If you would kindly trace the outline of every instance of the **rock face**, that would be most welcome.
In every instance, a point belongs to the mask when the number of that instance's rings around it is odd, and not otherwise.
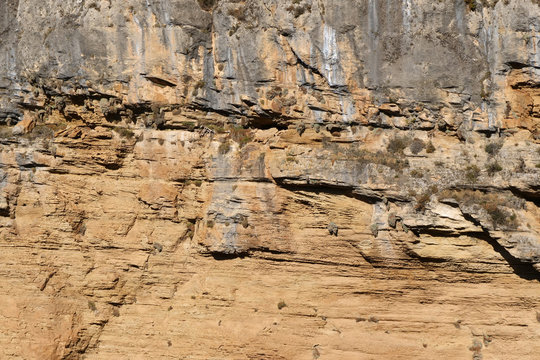
[[[345,0],[152,0],[142,1],[84,0],[0,1],[0,298],[0,359],[320,359],[534,359],[540,351],[540,3],[530,0],[359,1]]]

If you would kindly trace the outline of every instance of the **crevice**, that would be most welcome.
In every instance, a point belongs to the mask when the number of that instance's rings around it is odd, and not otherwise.
[[[257,109],[253,109],[254,113],[248,114],[241,111],[245,108],[241,107],[237,111],[217,109],[199,103],[189,106],[188,108],[195,111],[200,111],[218,114],[227,118],[238,118],[243,117],[247,118],[247,126],[251,128],[266,130],[264,129],[276,128],[279,130],[286,130],[291,122],[294,118],[280,113],[276,113],[270,110]]]
[[[106,120],[111,123],[117,123],[121,121],[122,119],[122,118],[121,114],[117,113],[107,113],[105,116]]]
[[[54,271],[49,274],[40,287],[40,291],[44,291],[47,286],[49,282],[56,273],[56,271]]]
[[[22,167],[20,168],[25,169],[30,169],[47,168],[48,166],[48,165],[36,163],[27,163],[20,166]]]
[[[253,249],[249,251],[249,256],[253,256],[257,254],[265,254],[280,255],[284,255],[289,254],[289,255],[293,254],[292,252],[288,251],[284,251],[272,249],[270,249],[266,247],[262,247],[254,249]]]
[[[251,128],[259,129],[264,130],[275,128],[279,130],[286,130],[288,127],[291,118],[285,117],[280,114],[275,113],[271,112],[263,111],[257,116],[249,117],[247,125]]]
[[[281,263],[288,262],[286,263],[302,264],[306,264],[326,266],[341,266],[350,268],[354,268],[367,267],[373,264],[354,264],[339,262],[329,261],[316,259],[296,258],[285,258],[271,257],[259,256],[258,259],[274,262]]]
[[[460,208],[462,214],[466,220],[472,223],[473,223],[473,225],[481,227],[484,231],[485,232],[478,234],[481,235],[486,234],[487,232],[487,230],[482,226],[481,222],[476,219],[471,215],[465,212]]]
[[[135,103],[133,104],[126,104],[126,109],[128,109],[132,111],[134,116],[136,117],[146,113],[152,113],[151,103]]]
[[[265,247],[259,247],[257,248],[253,248],[246,251],[242,251],[233,253],[225,253],[217,251],[212,251],[208,253],[211,256],[216,260],[221,261],[226,260],[230,260],[240,258],[240,259],[252,257],[257,257],[258,254],[265,254],[280,255],[291,254],[291,252],[272,249]]]
[[[424,265],[431,264],[439,264],[446,263],[448,259],[425,256],[420,256],[411,249],[407,248],[402,249],[404,250],[405,254],[409,256],[415,260],[420,264]]]
[[[178,86],[174,83],[165,79],[153,76],[145,76],[146,79],[155,84],[159,86],[166,87],[175,87]]]
[[[337,114],[337,112],[331,109],[328,109],[320,107],[316,105],[310,104],[307,105],[310,110],[315,111],[325,112],[331,114]]]
[[[352,248],[356,250],[361,257],[366,261],[366,263],[370,265],[374,268],[376,267],[376,265],[372,263],[372,259],[368,256],[364,254],[364,253],[360,248],[360,247],[356,245],[353,241],[349,240],[346,239],[346,241]]]
[[[335,195],[344,195],[348,197],[354,198],[370,204],[374,204],[382,201],[382,197],[375,195],[361,194],[357,192],[353,186],[349,185],[344,185],[324,183],[318,182],[314,183],[294,184],[287,181],[297,180],[299,179],[283,178],[274,178],[277,185],[287,190],[294,192],[300,191],[320,193]]]
[[[531,66],[528,64],[522,63],[514,61],[510,61],[505,63],[505,65],[506,65],[513,69],[521,69]]]
[[[90,329],[86,328],[81,328],[77,333],[70,343],[66,344],[67,352],[60,358],[63,360],[67,360],[78,359],[85,355],[87,351],[96,347],[98,343],[105,326],[109,322],[108,318],[103,320],[90,322],[89,325],[97,326],[97,330],[90,334]]]
[[[77,113],[75,112],[70,111],[64,113],[64,117],[70,122],[79,121],[84,121],[82,117]]]
[[[0,208],[0,217],[9,217],[10,215],[10,210],[9,205],[8,207],[2,208]]]
[[[533,202],[537,207],[540,207],[540,186],[533,186],[533,191],[525,191],[518,189],[514,187],[510,187],[509,189],[515,197],[521,198],[527,201]]]
[[[486,242],[492,246],[494,250],[502,256],[513,270],[515,274],[522,278],[526,280],[535,280],[540,282],[540,273],[534,267],[532,263],[527,263],[523,262],[511,255],[509,251],[496,241],[487,234],[482,237]]]
[[[119,170],[122,166],[122,164],[114,163],[100,163],[102,166],[109,170]]]
[[[234,183],[242,182],[263,183],[272,183],[270,179],[265,177],[216,177],[212,179],[205,179],[206,182],[211,183],[227,182]],[[198,179],[191,179],[174,179],[171,180],[179,184],[188,184],[192,181],[200,180]]]
[[[310,65],[303,61],[300,57],[293,49],[288,42],[287,43],[289,46],[289,48],[296,59],[298,64],[299,64],[304,68],[321,77],[327,81],[325,77],[317,68]]]
[[[214,258],[214,260],[220,261],[237,259],[238,258],[242,259],[248,256],[249,255],[247,252],[233,253],[212,252],[211,252],[208,254]]]
[[[243,114],[242,113],[238,111],[236,112],[213,108],[209,106],[206,106],[200,103],[194,103],[186,107],[188,109],[197,111],[198,110],[200,111],[214,113],[229,118],[236,115],[237,116],[243,116]]]
[[[510,252],[487,233],[487,230],[481,233],[477,232],[468,232],[460,234],[438,234],[438,236],[449,237],[455,237],[461,235],[465,235],[486,242],[493,247],[494,251],[501,255],[516,275],[525,280],[535,280],[540,282],[540,273],[534,267],[532,263],[524,262],[514,257]],[[437,259],[422,257],[420,257],[412,251],[411,252],[407,251],[408,255],[413,257],[421,262],[447,262],[443,259]],[[482,225],[470,215],[463,213],[465,219],[480,227]],[[423,231],[418,231],[415,235],[425,234],[432,235],[433,231],[423,229]]]
[[[484,234],[481,232],[458,232],[454,229],[449,228],[448,230],[431,228],[428,226],[417,226],[408,228],[417,236],[421,235],[428,235],[434,237],[457,238],[461,236],[467,236],[475,238],[476,236]]]

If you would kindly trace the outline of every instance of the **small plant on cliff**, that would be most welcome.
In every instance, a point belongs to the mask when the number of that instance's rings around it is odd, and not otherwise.
[[[370,225],[370,230],[373,236],[375,237],[379,236],[378,235],[379,230],[378,225],[377,223],[374,223]]]
[[[249,224],[248,217],[244,215],[240,215],[238,219],[238,223],[240,223],[243,227],[244,228],[248,228],[249,226]]]
[[[393,212],[388,215],[388,225],[393,228],[397,228],[396,227],[398,220],[400,220],[400,217],[399,217]]]
[[[235,18],[239,21],[242,22],[247,20],[247,8],[245,5],[237,8],[232,8],[228,10],[227,14],[234,17]]]
[[[286,10],[292,13],[294,16],[296,18],[300,16],[306,12],[306,11],[311,12],[311,6],[307,4],[301,5],[300,6],[301,1],[299,0],[293,0],[292,2],[293,4],[287,7]]]
[[[424,149],[425,145],[424,141],[418,138],[414,138],[409,147],[410,151],[415,155],[419,153]]]
[[[121,127],[115,127],[113,130],[118,133],[121,137],[125,138],[130,139],[134,137],[134,132],[131,130],[127,128]]]
[[[408,146],[409,142],[407,138],[405,137],[397,136],[393,136],[389,141],[387,147],[388,152],[392,153],[393,154],[402,154],[404,149]]]
[[[55,129],[48,125],[36,125],[31,132],[31,133],[27,134],[27,137],[31,139],[35,139],[39,138],[44,139],[50,139],[54,138]]]
[[[1,128],[0,126],[0,138],[8,138],[12,136],[12,128],[6,126],[2,126]]]
[[[472,11],[476,11],[477,7],[477,5],[476,0],[464,0],[464,1],[468,7],[469,10]]]
[[[225,154],[229,152],[231,147],[229,141],[225,141],[219,145],[218,150],[219,154]]]
[[[483,333],[483,342],[485,347],[488,347],[489,345],[492,341],[492,337],[487,334]]]
[[[465,176],[467,180],[471,183],[476,183],[479,175],[480,175],[480,169],[475,165],[471,165],[466,168]]]
[[[517,226],[517,217],[514,212],[511,214],[507,211],[503,209],[496,203],[488,203],[483,206],[489,215],[492,221],[492,224],[495,229],[502,227],[506,228],[515,229]]]
[[[412,171],[411,169],[410,175],[415,178],[422,178],[424,175],[422,171],[417,169],[413,169]]]
[[[469,350],[474,351],[479,351],[481,350],[483,346],[480,340],[476,339],[473,339],[473,343],[469,348]]]
[[[280,300],[277,305],[278,309],[280,310],[287,306],[287,304],[282,300]]]
[[[194,131],[196,127],[196,123],[192,121],[183,121],[185,122],[181,122],[180,125],[181,127],[187,129],[189,131]]]
[[[201,8],[208,11],[212,9],[215,5],[217,1],[218,0],[197,0]]]
[[[491,176],[498,172],[502,171],[502,166],[496,161],[489,163],[486,167],[486,169],[489,175]]]
[[[192,238],[194,234],[195,230],[195,225],[194,223],[190,221],[186,221],[186,230],[184,236],[184,238]]]
[[[511,207],[518,209],[524,206],[521,201],[516,201],[516,198],[510,195],[504,195],[492,193],[485,193],[478,191],[467,190],[455,191],[444,190],[439,195],[439,199],[448,198],[454,199],[461,204],[468,206],[477,205],[484,209],[491,221],[494,229],[500,228],[513,229],[517,228],[518,224],[517,216],[514,212],[510,213],[506,208]]]
[[[394,170],[400,170],[408,167],[409,165],[408,160],[394,155],[386,152],[378,151],[377,153],[373,153],[363,149],[349,148],[344,151],[345,158],[348,160],[356,160],[360,166],[364,167],[368,164],[376,164],[386,166]],[[341,151],[339,147],[335,149],[329,149],[339,155]]]
[[[205,85],[206,87],[206,83],[204,80],[200,80],[196,82],[192,92],[192,96],[197,96],[200,89],[204,89]]]
[[[416,203],[414,207],[415,211],[420,212],[424,212],[428,203],[429,203],[431,197],[431,193],[432,192],[428,191],[426,192],[421,194],[416,197]]]
[[[197,89],[201,89],[205,87],[206,86],[206,82],[203,80],[198,80],[195,84],[195,88]]]
[[[434,153],[436,149],[435,148],[432,142],[430,141],[429,141],[426,147],[426,152],[429,153]]]
[[[301,122],[296,126],[296,130],[300,137],[305,132],[306,128],[305,124],[302,122]]]
[[[502,143],[501,142],[497,142],[493,141],[495,142],[491,142],[485,146],[485,150],[490,156],[494,156],[498,154],[498,153],[502,147]]]
[[[238,125],[234,125],[230,130],[230,135],[231,139],[238,143],[240,147],[242,147],[251,141],[252,141],[253,137],[252,131],[249,129],[244,129],[242,126]]]

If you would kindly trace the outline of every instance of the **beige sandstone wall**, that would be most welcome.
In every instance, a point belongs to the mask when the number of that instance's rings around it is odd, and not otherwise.
[[[0,5],[0,124],[0,359],[435,359],[535,359],[540,352],[540,54],[540,9],[536,1],[333,1],[329,0],[273,1],[31,1],[4,0]]]

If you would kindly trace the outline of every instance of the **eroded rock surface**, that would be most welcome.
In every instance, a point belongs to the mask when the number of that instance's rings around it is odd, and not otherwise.
[[[41,1],[5,0],[0,5],[0,264],[0,357],[8,359],[391,359],[534,359],[540,351],[540,9],[538,1],[408,1],[255,0]]]

